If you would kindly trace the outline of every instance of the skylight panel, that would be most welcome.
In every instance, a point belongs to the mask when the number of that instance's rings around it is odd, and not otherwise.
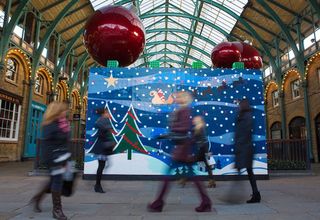
[[[145,13],[165,3],[165,1],[163,0],[156,0],[152,1],[148,0],[145,0],[141,2],[140,6],[140,10],[141,14]]]

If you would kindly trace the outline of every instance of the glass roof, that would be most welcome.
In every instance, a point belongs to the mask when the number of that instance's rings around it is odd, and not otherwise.
[[[213,6],[210,2],[215,2],[231,10],[239,16],[242,12],[244,7],[249,0],[216,0],[212,1],[194,0],[98,0],[90,0],[94,9],[96,10],[107,5],[122,5],[126,7],[131,7],[134,1],[139,16],[143,22],[146,32],[146,46],[144,51],[140,58],[131,66],[148,66],[148,62],[158,60],[160,61],[162,67],[188,67],[195,61],[202,61],[206,67],[210,67],[211,63],[210,54],[215,45],[225,40],[227,35],[231,32],[237,20],[217,7]],[[224,33],[218,30],[220,28]]]

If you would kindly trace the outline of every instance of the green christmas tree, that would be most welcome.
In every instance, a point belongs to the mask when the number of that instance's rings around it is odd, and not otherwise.
[[[143,137],[143,135],[140,131],[136,121],[140,122],[136,114],[132,105],[131,104],[127,113],[121,122],[125,121],[125,123],[122,129],[117,135],[117,136],[121,136],[121,138],[116,146],[114,150],[117,153],[127,151],[127,159],[130,160],[132,159],[132,152],[133,150],[141,153],[147,154],[148,152],[144,146],[141,142],[139,137]]]

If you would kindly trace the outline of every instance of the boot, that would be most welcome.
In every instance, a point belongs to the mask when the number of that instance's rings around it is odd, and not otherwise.
[[[163,207],[164,205],[164,201],[162,200],[155,200],[154,202],[148,205],[148,207],[147,207],[149,212],[162,212]]]
[[[261,199],[261,196],[259,192],[257,192],[253,194],[250,200],[247,201],[247,203],[260,203]]]
[[[216,183],[214,179],[210,179],[208,183],[208,188],[216,188]]]
[[[50,188],[50,184],[47,184],[30,200],[29,204],[33,204],[33,210],[34,212],[38,212],[38,213],[42,212],[41,208],[40,207],[40,203],[44,196]]]
[[[197,212],[211,212],[211,201],[207,195],[207,194],[200,181],[199,181],[195,179],[193,180],[200,194],[202,200],[200,206],[196,207],[195,210]]]
[[[160,189],[159,195],[158,196],[156,200],[147,206],[148,211],[151,212],[162,212],[163,206],[164,206],[164,202],[163,199],[168,190],[169,184],[169,180],[165,178]]]
[[[52,212],[53,216],[53,218],[60,220],[67,220],[67,218],[64,214],[62,210],[61,199],[61,194],[60,192],[52,191],[53,210]]]
[[[105,192],[100,184],[96,184],[94,187],[95,192],[100,193],[105,193]]]
[[[195,210],[197,212],[211,212],[211,202],[210,200],[206,195],[203,199],[202,197],[202,201],[200,205],[201,206],[196,207]]]
[[[178,183],[182,188],[185,187],[187,180],[186,178],[182,178],[180,179],[179,179]]]

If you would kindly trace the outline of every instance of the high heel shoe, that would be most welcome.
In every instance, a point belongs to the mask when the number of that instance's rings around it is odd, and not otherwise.
[[[195,211],[198,212],[211,212],[211,203],[206,203],[202,202],[200,206],[195,208]]]
[[[105,193],[105,191],[103,190],[101,185],[95,185],[94,188],[95,192],[100,193]]]
[[[254,193],[251,198],[251,199],[246,202],[248,203],[260,203],[261,199],[261,196],[259,192],[255,193]]]
[[[155,200],[153,203],[149,204],[148,204],[147,208],[149,212],[162,212],[162,211],[164,204],[163,200]]]

